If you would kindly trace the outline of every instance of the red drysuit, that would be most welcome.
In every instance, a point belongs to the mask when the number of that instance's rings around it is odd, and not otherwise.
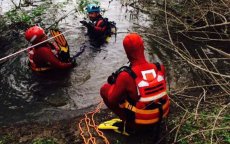
[[[56,68],[57,69],[67,69],[73,67],[73,66],[70,62],[68,63],[61,62],[58,58],[56,52],[57,54],[57,51],[52,44],[48,43],[45,43],[45,44],[37,46],[38,47],[29,49],[28,53],[29,57],[30,64],[30,68],[35,71],[43,71]]]
[[[123,45],[131,66],[132,71],[136,74],[137,78],[138,79],[134,79],[130,74],[125,71],[120,72],[114,84],[105,83],[100,89],[100,93],[106,105],[117,115],[124,121],[129,122],[134,122],[137,124],[150,124],[154,123],[160,119],[152,121],[151,119],[156,116],[159,117],[159,111],[156,113],[155,111],[155,116],[149,114],[148,115],[135,113],[135,117],[130,117],[127,113],[127,109],[121,108],[121,104],[127,100],[138,109],[145,109],[149,103],[145,102],[148,100],[156,99],[156,96],[165,99],[165,101],[168,101],[168,97],[166,94],[166,86],[165,82],[164,77],[165,70],[163,65],[160,65],[160,69],[154,64],[147,62],[144,55],[144,48],[143,41],[139,35],[134,33],[126,36],[123,42]],[[138,80],[138,85],[141,85],[142,83],[140,78],[143,78],[143,72],[147,71],[152,70],[154,76],[150,76],[147,72],[146,76],[150,81],[154,81],[154,88],[158,90],[150,91],[152,95],[148,96],[148,92],[143,98],[138,93],[137,82]],[[169,103],[164,107],[165,112],[162,114],[167,115],[169,108]],[[160,84],[161,82],[162,89],[158,89],[158,80]],[[143,122],[142,119],[147,120]]]

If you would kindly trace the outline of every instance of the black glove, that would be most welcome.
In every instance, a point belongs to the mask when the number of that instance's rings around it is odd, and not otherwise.
[[[87,22],[84,20],[79,22],[81,23],[81,24],[89,29],[92,28],[93,28],[93,24],[91,22]]]
[[[94,27],[93,23],[89,22],[88,24],[87,22],[87,28],[90,29]]]
[[[68,55],[70,54],[62,51],[61,50],[58,54],[58,58],[63,62],[68,62],[69,61],[69,57],[71,57]]]
[[[84,20],[79,22],[84,26],[87,26],[88,23]]]

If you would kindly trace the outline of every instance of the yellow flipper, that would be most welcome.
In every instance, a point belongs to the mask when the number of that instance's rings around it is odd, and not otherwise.
[[[66,47],[64,47],[60,46],[60,50],[66,52],[67,53],[68,52],[68,48]]]
[[[50,33],[54,39],[59,48],[59,53],[58,55],[60,60],[66,62],[68,62],[70,57],[69,51],[69,47],[67,41],[64,36],[61,32],[62,31],[52,29],[51,28]]]
[[[111,37],[108,36],[108,38],[107,36],[105,40],[108,44],[110,41]]]
[[[60,46],[69,48],[68,47],[68,45],[67,41],[64,36],[61,32],[62,31],[52,29],[51,28],[50,33],[54,38],[55,42]]]
[[[102,123],[98,126],[98,129],[105,129],[118,130],[118,127],[113,125],[114,124],[118,122],[122,122],[123,121],[117,118],[116,118],[108,121],[106,121]]]
[[[123,129],[123,131],[121,131],[120,132],[119,127],[115,126],[114,124],[119,122],[123,122],[121,121],[123,120],[116,118],[108,121],[106,121],[102,123],[98,126],[98,129],[105,130],[113,130],[113,131],[124,135],[129,136],[129,134],[125,131],[125,127],[121,129]]]

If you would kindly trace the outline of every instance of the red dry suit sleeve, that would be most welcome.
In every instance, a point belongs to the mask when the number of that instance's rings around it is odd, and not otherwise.
[[[59,60],[53,53],[50,48],[42,47],[43,48],[39,48],[37,51],[37,52],[39,55],[39,57],[45,61],[47,61],[50,65],[52,67],[59,69],[67,69],[72,67],[72,64],[70,63],[64,63]]]
[[[104,22],[102,18],[101,21],[100,19],[94,27],[94,30],[97,32],[105,32],[106,28],[106,24],[105,26]]]
[[[112,109],[117,108],[118,108],[120,103],[124,101],[127,97],[128,96],[134,101],[138,101],[139,97],[138,98],[137,90],[136,86],[135,81],[129,74],[125,72],[121,72],[118,76],[116,80],[115,84],[109,85],[111,84],[105,84],[102,86],[100,91],[101,95],[105,102],[108,107]]]

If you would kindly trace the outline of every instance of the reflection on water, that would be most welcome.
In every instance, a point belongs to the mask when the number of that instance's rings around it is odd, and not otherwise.
[[[100,87],[106,80],[108,75],[109,75],[117,68],[128,62],[122,47],[122,43],[125,33],[119,33],[116,38],[112,37],[110,42],[99,49],[90,48],[90,46],[87,46],[83,54],[77,58],[77,66],[73,69],[68,71],[54,72],[47,74],[35,74],[31,72],[27,65],[27,57],[26,52],[16,57],[9,60],[1,66],[0,71],[1,84],[0,91],[0,124],[11,122],[58,119],[75,116],[81,114],[92,106],[94,106],[98,104],[100,100],[99,91]],[[65,20],[61,21],[59,27],[62,31],[71,30],[66,36],[69,44],[72,56],[82,45],[87,45],[89,39],[85,35],[86,29],[76,27],[81,26],[79,22],[84,16],[73,12]],[[126,7],[122,7],[119,0],[115,0],[110,3],[106,0],[102,0],[100,4],[107,9],[104,16],[117,23],[118,31],[123,32],[130,30],[132,30],[132,24],[141,21],[146,17],[140,14],[139,19],[131,20],[129,18],[129,12]],[[49,25],[61,17],[75,7],[75,3],[70,0],[63,8],[56,10],[53,8],[47,9],[43,22]],[[6,55],[23,47],[14,43],[9,43],[4,49],[5,50],[0,56]],[[25,43],[25,42],[22,36],[20,40],[21,45]],[[56,12],[54,17],[52,11]]]

